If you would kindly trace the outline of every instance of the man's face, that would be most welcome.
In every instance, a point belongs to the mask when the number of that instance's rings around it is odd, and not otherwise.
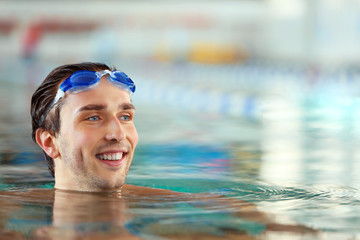
[[[98,85],[92,89],[84,92],[66,94],[63,105],[60,112],[60,131],[55,140],[56,145],[59,151],[59,156],[55,160],[55,188],[85,191],[91,191],[114,190],[118,189],[124,184],[132,161],[135,148],[138,141],[138,135],[133,121],[135,110],[130,101],[130,96],[126,91],[114,86],[103,77]]]

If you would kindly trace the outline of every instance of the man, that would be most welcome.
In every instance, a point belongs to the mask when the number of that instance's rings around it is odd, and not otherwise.
[[[49,169],[55,178],[55,190],[45,189],[30,189],[25,191],[0,193],[0,206],[8,206],[12,198],[17,199],[21,197],[26,202],[37,203],[40,195],[43,202],[51,202],[53,207],[53,228],[42,228],[34,234],[39,236],[55,234],[59,227],[79,223],[94,221],[98,218],[114,226],[118,229],[125,229],[117,233],[123,236],[129,236],[129,223],[133,217],[137,227],[136,216],[129,216],[130,210],[134,203],[145,204],[144,209],[151,204],[158,206],[165,202],[188,203],[196,207],[213,210],[215,206],[226,209],[232,209],[231,214],[255,222],[261,223],[259,231],[265,234],[269,231],[287,231],[301,233],[313,233],[312,229],[297,225],[281,225],[274,223],[264,214],[256,210],[256,206],[247,202],[211,194],[193,194],[179,193],[171,191],[126,185],[125,180],[130,167],[138,140],[137,132],[133,121],[135,113],[135,109],[131,102],[131,96],[135,89],[134,83],[125,73],[111,69],[107,65],[96,63],[81,63],[61,66],[53,70],[35,92],[31,100],[32,134],[33,139],[42,149],[48,162]],[[225,236],[244,236],[244,232],[226,232]],[[10,208],[3,213],[2,220],[12,217]],[[80,192],[107,192],[107,194],[95,195],[91,193]],[[78,209],[86,209],[90,211],[79,215]],[[109,209],[108,213],[100,215],[102,209]],[[168,234],[178,235],[178,232],[164,231]],[[208,237],[212,234],[201,233],[202,238]],[[0,238],[2,225],[6,226],[6,221],[0,225]],[[2,235],[10,233],[6,230]],[[192,234],[184,232],[183,235]]]
[[[94,63],[81,63],[57,67],[49,74],[33,95],[31,102],[32,130],[33,140],[37,142],[44,152],[50,170],[55,179],[55,188],[80,191],[117,191],[124,185],[133,157],[134,151],[138,141],[138,135],[133,121],[135,109],[131,102],[130,96],[135,90],[135,86],[132,80],[124,73],[110,68],[104,64]]]

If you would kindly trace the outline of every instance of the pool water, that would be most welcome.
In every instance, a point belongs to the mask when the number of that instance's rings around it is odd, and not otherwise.
[[[56,191],[52,189],[54,182],[47,170],[42,154],[30,138],[30,121],[27,104],[35,86],[9,82],[0,84],[0,114],[0,239],[117,239],[121,237],[125,239],[360,239],[360,152],[358,148],[360,130],[357,118],[360,106],[356,100],[343,104],[333,98],[330,106],[321,101],[314,95],[290,101],[274,95],[264,97],[261,118],[236,116],[228,112],[194,109],[159,103],[159,98],[149,103],[135,99],[136,111],[136,124],[140,139],[128,178],[126,183],[158,189],[172,190],[141,195],[132,192],[102,194]]]

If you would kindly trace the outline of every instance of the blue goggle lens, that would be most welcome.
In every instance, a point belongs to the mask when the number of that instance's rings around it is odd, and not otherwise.
[[[76,76],[75,74],[70,77],[70,82],[74,85],[78,86],[89,85],[95,84],[98,80],[98,76],[93,72],[83,71],[81,72],[76,72]]]
[[[123,72],[118,71],[114,71],[110,76],[113,81],[115,82],[119,82],[123,84],[133,93],[135,92],[135,85],[133,81]]]

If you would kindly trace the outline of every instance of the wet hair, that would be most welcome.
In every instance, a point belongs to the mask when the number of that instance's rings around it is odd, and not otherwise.
[[[36,131],[40,128],[44,131],[48,131],[55,136],[59,133],[61,124],[60,110],[63,102],[61,100],[53,107],[54,109],[50,111],[48,110],[52,104],[61,83],[72,74],[80,70],[102,71],[103,70],[116,70],[113,68],[109,68],[106,64],[100,63],[85,62],[83,63],[63,65],[56,68],[50,72],[40,86],[36,90],[33,95],[31,101],[31,110],[30,110],[32,121],[32,138],[35,143],[36,141]],[[47,161],[49,170],[52,176],[54,176],[55,163],[53,159],[43,151],[45,158]]]

